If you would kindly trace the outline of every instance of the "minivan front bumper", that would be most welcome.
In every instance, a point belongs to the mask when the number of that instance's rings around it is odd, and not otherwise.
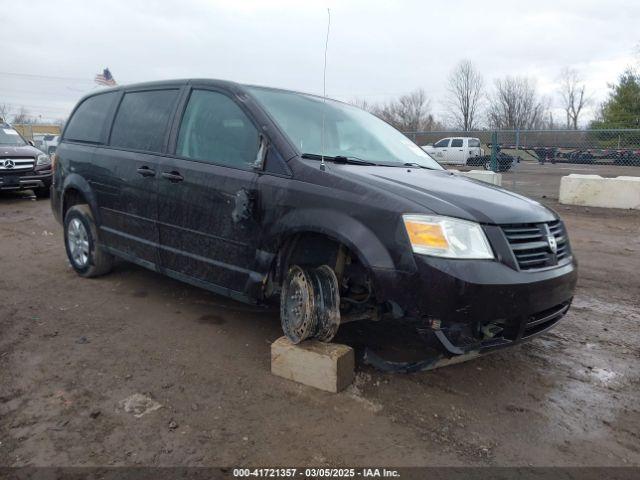
[[[450,353],[461,354],[473,351],[484,351],[510,345],[544,332],[557,323],[567,312],[572,300],[577,280],[577,266],[574,256],[564,265],[537,271],[518,271],[498,261],[482,260],[456,260],[414,255],[418,270],[415,274],[386,270],[374,271],[376,294],[379,300],[390,302],[400,309],[407,320],[416,322],[419,327],[430,329]]]

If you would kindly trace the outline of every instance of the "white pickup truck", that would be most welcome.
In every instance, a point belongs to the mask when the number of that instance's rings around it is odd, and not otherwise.
[[[44,135],[41,144],[40,149],[46,153],[50,155],[54,153],[57,147],[59,142],[60,136],[58,135],[46,134],[48,135]]]
[[[440,163],[460,165],[466,165],[468,159],[483,156],[484,151],[478,138],[468,137],[450,137],[439,140],[432,145],[421,146],[422,149]]]

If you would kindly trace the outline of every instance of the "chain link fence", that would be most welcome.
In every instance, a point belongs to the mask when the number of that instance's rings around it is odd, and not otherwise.
[[[640,167],[640,129],[617,129],[613,130],[503,130],[493,131],[489,130],[462,132],[452,131],[405,132],[407,136],[442,163],[475,167],[480,166],[494,170],[507,171],[509,164],[514,165],[519,162],[606,166],[629,166]],[[469,147],[469,142],[463,142],[463,148],[459,148],[460,138],[479,139],[480,149]]]

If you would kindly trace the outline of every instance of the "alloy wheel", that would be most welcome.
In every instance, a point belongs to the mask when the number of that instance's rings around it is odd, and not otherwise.
[[[67,242],[70,254],[74,263],[80,268],[87,266],[89,258],[89,241],[87,229],[83,223],[77,218],[72,218],[68,225],[67,232]]]

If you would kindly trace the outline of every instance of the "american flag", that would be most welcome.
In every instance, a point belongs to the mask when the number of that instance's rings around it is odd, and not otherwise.
[[[95,77],[94,81],[98,84],[108,86],[113,86],[117,85],[115,80],[112,75],[109,69],[105,68],[101,74],[97,74]]]

